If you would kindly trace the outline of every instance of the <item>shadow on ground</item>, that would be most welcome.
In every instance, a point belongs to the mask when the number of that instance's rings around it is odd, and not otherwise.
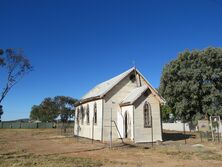
[[[183,140],[191,138],[195,138],[195,135],[191,134],[186,134],[179,132],[171,133],[167,132],[163,132],[163,141],[176,141]]]

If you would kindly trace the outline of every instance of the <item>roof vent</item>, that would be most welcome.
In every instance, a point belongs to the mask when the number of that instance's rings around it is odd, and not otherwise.
[[[151,95],[151,93],[150,89],[148,89],[142,94],[146,97],[150,96],[149,95],[150,93]]]
[[[131,82],[133,82],[133,84],[136,80],[135,74],[131,74],[129,78],[130,78]]]

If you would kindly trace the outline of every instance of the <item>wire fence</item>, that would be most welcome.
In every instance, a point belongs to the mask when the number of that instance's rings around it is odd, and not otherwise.
[[[35,129],[40,128],[38,129],[45,128],[55,128],[56,126],[56,124],[52,122],[46,122],[48,123],[43,122],[39,123],[21,122],[0,122],[0,128],[3,129]]]
[[[56,124],[57,132],[58,135],[67,136],[73,136],[74,134],[74,123],[72,122],[67,122],[65,123],[61,122]]]
[[[73,136],[74,134],[74,123],[72,122],[40,122],[36,123],[30,122],[0,122],[0,129],[46,129],[55,128],[56,130],[57,135],[68,136]]]

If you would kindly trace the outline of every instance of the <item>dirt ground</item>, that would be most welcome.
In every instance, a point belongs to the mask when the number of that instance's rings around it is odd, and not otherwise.
[[[109,143],[103,143],[96,141],[92,144],[92,141],[87,139],[61,136],[56,129],[0,129],[0,166],[21,166],[37,166],[41,167],[45,166],[56,167],[63,166],[67,167],[72,166],[77,167],[94,166],[137,167],[143,166],[156,167],[178,167],[187,166],[216,167],[222,166],[222,144],[207,142],[205,139],[202,143],[198,135],[192,134],[187,134],[185,137],[183,134],[172,132],[168,132],[164,133],[164,137],[165,141],[161,145],[153,144],[153,148],[151,144],[133,144],[128,141],[124,141],[124,144],[119,141],[114,142],[112,150],[109,147]],[[185,144],[185,138],[187,138]]]

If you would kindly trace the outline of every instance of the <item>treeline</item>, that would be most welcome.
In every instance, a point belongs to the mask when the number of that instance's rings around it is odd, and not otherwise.
[[[222,116],[222,48],[208,48],[201,51],[196,50],[192,51],[187,50],[182,53],[178,55],[177,59],[172,61],[163,68],[162,74],[161,81],[159,89],[160,94],[166,99],[166,105],[162,107],[163,119],[169,119],[170,114],[174,115],[175,119],[178,119],[184,121],[191,121],[195,122],[200,119],[209,119],[209,116],[213,115]]]
[[[62,122],[66,122],[75,115],[75,104],[77,101],[78,100],[71,97],[63,96],[57,96],[53,98],[49,97],[45,98],[39,105],[34,105],[31,110],[30,117],[31,120],[38,120],[42,122],[53,122],[59,116]]]

